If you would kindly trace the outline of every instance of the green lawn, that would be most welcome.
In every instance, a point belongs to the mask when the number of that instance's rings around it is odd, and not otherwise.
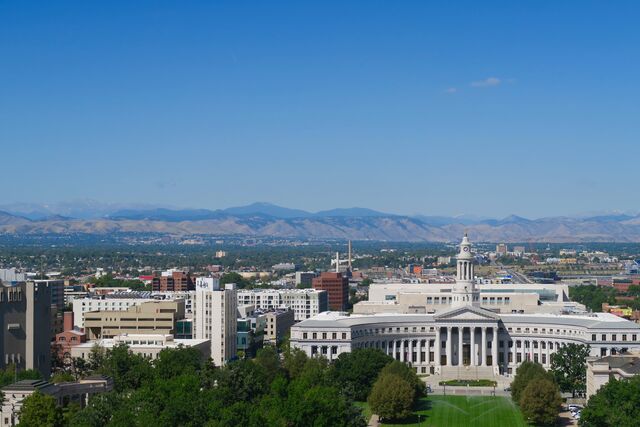
[[[396,424],[382,424],[386,426],[405,426],[410,425],[431,426],[464,427],[468,426],[479,427],[508,427],[528,426],[521,413],[509,398],[503,397],[477,396],[448,396],[432,395],[419,401],[413,416]],[[418,424],[418,415],[420,415],[420,424]]]

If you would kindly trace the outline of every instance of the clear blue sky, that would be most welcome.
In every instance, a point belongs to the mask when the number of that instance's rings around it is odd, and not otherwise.
[[[535,2],[388,2],[102,1],[0,1],[0,197],[3,203],[57,201],[90,198],[105,202],[142,202],[217,209],[261,200],[308,210],[360,206],[396,213],[507,215],[512,213],[533,217],[603,210],[639,210],[638,196],[640,148],[640,2],[539,1]]]

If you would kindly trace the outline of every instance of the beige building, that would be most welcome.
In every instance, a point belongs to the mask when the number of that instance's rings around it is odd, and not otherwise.
[[[211,357],[215,366],[222,366],[228,361],[236,357],[237,349],[237,293],[235,284],[226,284],[224,289],[214,289],[198,288],[195,293],[194,306],[193,337],[210,341]]]
[[[275,309],[264,314],[266,322],[264,332],[264,341],[272,343],[276,345],[281,342],[283,338],[289,334],[291,327],[295,324],[294,311],[290,309]]]
[[[359,302],[353,306],[353,314],[397,313],[412,314],[431,314],[451,309],[454,296],[452,292],[454,283],[375,283],[370,285],[368,301]],[[543,313],[584,312],[584,305],[568,300],[568,286],[555,284],[481,284],[475,286],[479,293],[479,306],[497,313]]]
[[[587,360],[587,399],[594,395],[601,387],[608,383],[611,378],[620,379],[630,378],[636,375],[640,374],[640,352],[631,354],[613,355],[601,358],[591,358]]]
[[[183,299],[172,301],[149,301],[142,304],[129,307],[126,311],[105,311],[87,312],[84,316],[85,331],[89,340],[109,338],[124,334],[174,334],[176,321],[185,318],[185,307]]]
[[[176,349],[180,347],[195,348],[202,354],[203,360],[207,360],[210,356],[210,340],[188,339],[175,339],[173,335],[155,334],[123,334],[111,338],[88,342],[72,347],[70,355],[74,358],[81,358],[88,361],[92,350],[96,345],[105,349],[109,350],[120,344],[126,344],[133,354],[138,354],[151,359],[156,359],[161,351],[165,349]]]

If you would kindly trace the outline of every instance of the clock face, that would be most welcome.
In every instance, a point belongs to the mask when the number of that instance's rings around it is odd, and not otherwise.
[[[463,250],[464,252],[468,252],[469,251],[469,247],[464,247]]]

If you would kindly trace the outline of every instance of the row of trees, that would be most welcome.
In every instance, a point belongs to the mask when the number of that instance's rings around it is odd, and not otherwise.
[[[385,389],[384,378],[411,385],[411,404],[420,391],[420,381],[412,370],[375,349],[360,349],[348,354],[342,354],[333,364],[322,358],[308,358],[303,351],[285,349],[281,355],[272,347],[261,348],[255,359],[234,361],[221,368],[215,367],[208,361],[203,361],[199,352],[191,348],[164,349],[154,361],[132,353],[123,344],[105,352],[97,347],[92,350],[86,374],[102,374],[114,379],[114,391],[93,396],[85,409],[77,407],[58,408],[49,396],[35,394],[26,399],[21,414],[21,425],[56,426],[80,426],[84,427],[170,425],[201,426],[327,426],[363,427],[367,424],[354,400],[367,400],[375,380],[378,389]]]

